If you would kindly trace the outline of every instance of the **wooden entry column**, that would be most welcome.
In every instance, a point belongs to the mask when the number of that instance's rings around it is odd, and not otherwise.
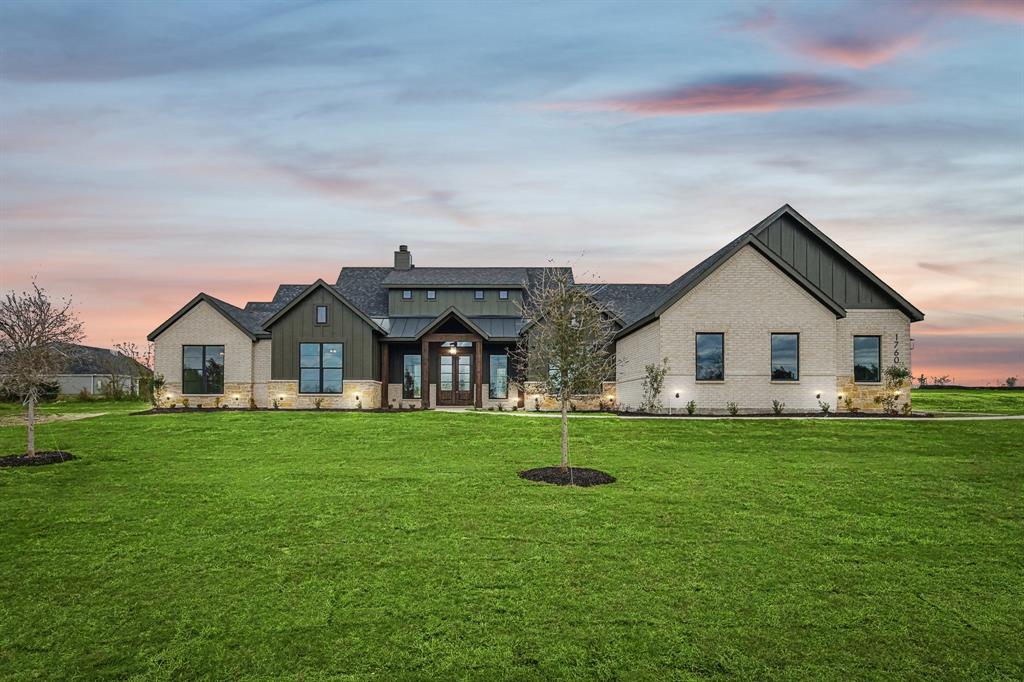
[[[382,362],[381,373],[381,407],[386,407],[390,405],[388,384],[389,386],[389,344],[382,342],[381,357]]]
[[[476,394],[475,405],[478,409],[483,407],[482,396],[482,376],[483,354],[483,344],[481,339],[474,342],[475,350],[475,368]]]
[[[425,409],[430,407],[429,358],[429,341],[424,337],[421,346],[421,406]]]

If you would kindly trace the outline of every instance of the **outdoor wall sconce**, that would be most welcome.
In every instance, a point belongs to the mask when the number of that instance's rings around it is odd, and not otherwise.
[[[456,347],[451,347],[449,351],[450,354],[452,355],[456,355],[457,351]]]
[[[284,400],[286,396],[284,394],[280,394],[279,397],[280,400]]]
[[[821,397],[821,393],[819,392],[818,392],[816,394],[816,399],[819,399],[819,401]]]

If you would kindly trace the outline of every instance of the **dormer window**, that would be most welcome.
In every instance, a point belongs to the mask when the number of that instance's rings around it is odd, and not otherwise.
[[[410,290],[403,290],[402,295],[402,299],[408,301],[412,300],[413,296],[412,295],[412,291]]]
[[[426,299],[430,301],[436,300],[436,291],[434,290],[427,290],[426,293]]]
[[[474,299],[479,301],[484,300],[484,290],[475,290],[474,295]]]
[[[508,290],[499,290],[499,300],[508,300],[509,296],[509,294]]]
[[[317,305],[315,309],[315,323],[318,325],[326,325],[328,322],[328,307],[325,305]]]

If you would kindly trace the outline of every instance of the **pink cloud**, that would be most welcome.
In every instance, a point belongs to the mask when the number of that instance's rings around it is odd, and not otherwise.
[[[1024,23],[1024,3],[1020,0],[948,0],[939,6],[950,12],[978,17],[1001,23]]]
[[[797,38],[788,44],[803,55],[819,60],[858,69],[866,69],[891,60],[899,56],[913,51],[921,45],[921,39],[919,35],[873,36],[869,37],[855,34],[833,36],[809,36]]]
[[[807,74],[783,74],[779,75],[748,75],[732,77],[650,93],[600,99],[551,103],[543,108],[564,111],[622,112],[643,116],[665,116],[752,112],[770,112],[793,109],[815,108],[836,106],[856,100],[863,93],[858,87],[843,80]]]

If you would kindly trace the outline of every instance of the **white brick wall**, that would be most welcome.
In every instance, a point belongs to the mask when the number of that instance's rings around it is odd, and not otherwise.
[[[180,386],[182,375],[182,345],[225,345],[225,384],[249,384],[252,379],[252,342],[249,337],[206,302],[201,301],[171,326],[158,336],[154,343],[155,361],[155,371],[164,376],[169,385]]]
[[[818,394],[835,409],[839,406],[838,393],[848,389],[852,369],[853,335],[882,335],[883,368],[892,364],[896,347],[901,361],[910,366],[910,320],[897,310],[849,310],[846,318],[837,320],[833,314],[750,246],[741,250],[663,314],[658,323],[654,323],[617,342],[617,376],[620,405],[640,406],[644,365],[668,357],[670,369],[664,385],[663,402],[666,407],[682,410],[689,400],[695,400],[699,411],[724,411],[728,402],[736,402],[742,411],[770,410],[773,398],[785,402],[788,410],[818,410]],[[725,382],[695,382],[695,334],[699,332],[723,332],[725,349]],[[800,333],[800,377],[798,382],[772,382],[771,377],[771,335],[775,331]]]
[[[642,386],[646,365],[661,363],[661,320],[656,320],[617,342],[616,349],[616,388],[618,405],[624,407],[638,408],[642,401]]]

